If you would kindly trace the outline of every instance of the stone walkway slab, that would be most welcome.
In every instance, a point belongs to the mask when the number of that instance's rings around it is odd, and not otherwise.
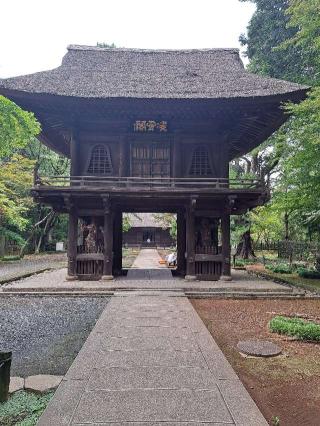
[[[127,424],[142,425],[217,425],[266,426],[267,423],[186,297],[172,297],[170,293],[152,296],[129,293],[114,296],[104,311],[39,421],[39,426],[79,425],[123,425]]]
[[[171,271],[167,269],[167,268],[165,264],[160,263],[161,259],[162,260],[157,250],[155,249],[142,248],[139,252],[138,256],[137,256],[132,265],[132,268],[142,269],[147,271],[150,270],[154,270],[161,269],[168,270],[169,273]]]
[[[120,277],[112,281],[78,281],[66,282],[67,269],[62,269],[50,272],[47,272],[5,285],[0,286],[0,296],[16,293],[26,293],[30,294],[34,293],[55,295],[56,294],[94,294],[109,295],[118,292],[134,292],[154,294],[164,292],[176,292],[178,297],[183,293],[192,296],[202,294],[206,297],[216,296],[214,295],[226,296],[240,293],[245,297],[252,294],[256,296],[260,294],[265,297],[276,295],[277,297],[304,294],[305,292],[298,289],[294,290],[286,286],[269,281],[257,278],[248,274],[244,271],[238,271],[233,273],[233,281],[229,282],[217,281],[201,281],[189,282],[181,278],[176,277],[172,277],[170,269],[157,269],[157,278],[150,278],[155,271],[135,270],[130,270],[127,277]],[[145,278],[138,277],[134,278],[132,274],[144,274]]]

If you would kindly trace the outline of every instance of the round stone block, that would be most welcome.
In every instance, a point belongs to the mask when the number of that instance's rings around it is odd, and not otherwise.
[[[281,348],[273,343],[269,341],[257,340],[248,340],[244,341],[241,341],[237,344],[237,348],[240,352],[250,356],[263,357],[270,357],[279,355],[281,352]]]

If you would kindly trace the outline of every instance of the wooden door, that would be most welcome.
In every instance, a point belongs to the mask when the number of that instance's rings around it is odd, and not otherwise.
[[[137,142],[131,144],[131,176],[138,177],[170,177],[170,147],[169,143],[141,143]]]

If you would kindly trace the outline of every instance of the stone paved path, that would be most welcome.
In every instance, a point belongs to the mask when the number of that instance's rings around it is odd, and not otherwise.
[[[104,293],[123,290],[143,290],[145,289],[156,290],[160,289],[168,291],[173,290],[178,290],[186,292],[195,290],[200,291],[215,291],[236,292],[240,291],[253,292],[261,291],[262,292],[291,293],[294,291],[288,287],[269,281],[260,279],[254,276],[250,276],[244,271],[237,271],[232,273],[233,281],[229,282],[217,281],[204,281],[190,282],[177,277],[173,278],[170,269],[163,268],[163,269],[146,270],[140,269],[130,269],[127,277],[120,277],[112,281],[66,281],[67,270],[63,269],[47,272],[18,281],[0,286],[0,295],[9,292],[65,292],[88,291],[95,291]]]
[[[203,424],[218,425],[266,426],[267,423],[193,308],[189,301],[181,293],[150,292],[139,292],[117,293],[103,312],[96,325],[39,421],[38,426],[81,425],[175,425],[199,425]]]
[[[138,255],[133,263],[132,268],[147,269],[166,269],[166,265],[158,263],[161,259],[156,249],[143,249],[145,248],[141,249]]]

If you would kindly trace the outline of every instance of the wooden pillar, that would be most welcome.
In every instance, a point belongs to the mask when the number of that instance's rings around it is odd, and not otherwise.
[[[121,275],[122,265],[122,220],[123,216],[121,211],[117,211],[114,216],[113,237],[113,248],[114,252],[113,263],[113,274],[116,275]]]
[[[196,200],[193,199],[187,207],[186,212],[186,274],[185,279],[190,280],[196,280],[195,269],[195,216],[194,212]]]
[[[177,213],[177,270],[180,275],[185,275],[186,273],[186,260],[185,256],[186,252],[186,231],[185,212],[181,211]]]
[[[104,211],[104,264],[102,280],[109,280],[113,279],[112,270],[113,272],[113,213],[111,207],[111,203],[109,197],[103,197]]]
[[[72,132],[69,137],[70,143],[69,141],[70,147],[70,158],[71,162],[70,167],[70,175],[73,176],[77,176],[79,173],[79,154],[78,156],[79,147],[77,143],[76,137],[74,133]]]
[[[68,274],[66,279],[70,281],[77,279],[76,263],[77,251],[78,226],[78,218],[77,213],[74,207],[70,207],[69,213],[68,232],[68,248],[67,252],[68,256]]]
[[[177,178],[181,177],[181,148],[180,141],[179,137],[175,137],[173,141],[172,150],[172,168],[171,175],[173,178]]]
[[[221,229],[222,251],[223,260],[222,269],[222,273],[221,280],[230,281],[231,279],[231,255],[230,232],[230,216],[229,212],[227,212],[222,214],[221,221]]]
[[[126,157],[127,157],[126,153],[127,151],[126,146],[126,142],[125,140],[121,140],[119,144],[119,176],[126,176],[127,171],[126,170]]]

